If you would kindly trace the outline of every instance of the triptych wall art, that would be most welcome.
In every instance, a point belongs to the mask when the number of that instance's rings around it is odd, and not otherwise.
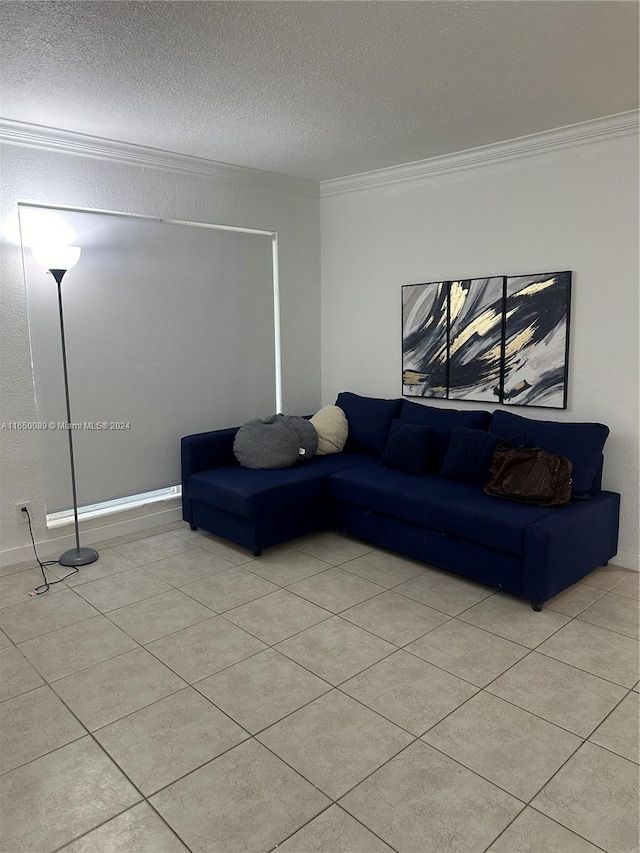
[[[502,276],[453,281],[443,281],[403,286],[402,315],[403,341],[403,395],[566,409],[571,272],[564,271],[521,276]]]

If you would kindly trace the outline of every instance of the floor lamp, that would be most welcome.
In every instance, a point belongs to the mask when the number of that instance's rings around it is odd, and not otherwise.
[[[37,263],[49,272],[54,278],[57,284],[63,370],[66,405],[67,425],[73,501],[75,536],[75,547],[63,552],[58,561],[62,566],[78,567],[90,564],[99,558],[98,552],[91,548],[80,548],[78,510],[73,441],[73,434],[70,403],[64,322],[61,283],[66,272],[78,262],[81,252],[80,248],[72,246],[54,246],[42,245],[32,247],[32,254]]]

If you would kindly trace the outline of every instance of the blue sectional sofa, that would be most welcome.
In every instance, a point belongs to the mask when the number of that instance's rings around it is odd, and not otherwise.
[[[524,418],[501,409],[495,413],[438,408],[404,400],[380,400],[343,392],[335,403],[345,411],[349,424],[349,439],[342,453],[317,457],[282,470],[256,470],[239,467],[232,451],[236,427],[193,435],[182,438],[182,490],[183,516],[193,529],[201,528],[246,547],[259,556],[263,548],[329,527],[530,600],[537,611],[546,601],[616,555],[620,496],[601,489],[602,451],[609,429],[601,424],[558,423]],[[529,444],[568,456],[573,462],[573,500],[566,507],[546,508],[503,500],[484,494],[480,480],[459,476],[450,463],[454,444],[471,430],[480,443],[523,435]],[[409,473],[402,463],[403,454],[417,464],[411,447],[400,442],[391,447],[391,434],[402,436],[411,446],[412,432],[419,433],[421,427],[429,431],[429,453],[417,462],[421,473]]]

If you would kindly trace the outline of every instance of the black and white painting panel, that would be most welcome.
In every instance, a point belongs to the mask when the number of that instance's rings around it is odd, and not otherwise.
[[[555,408],[566,408],[569,317],[571,272],[554,272],[526,276],[508,277],[506,282],[503,404],[510,405],[537,406]]]
[[[403,395],[408,396],[433,397],[445,398],[447,394],[447,320],[448,282],[428,283],[402,286],[403,369]]]
[[[503,302],[504,277],[451,281],[449,295],[449,371],[448,375],[449,399],[499,403],[500,397]]]

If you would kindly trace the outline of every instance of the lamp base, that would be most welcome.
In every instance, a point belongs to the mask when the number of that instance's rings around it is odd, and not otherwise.
[[[94,562],[100,558],[98,552],[91,548],[81,547],[83,548],[72,548],[62,554],[58,561],[60,565],[72,567],[77,567],[87,565]]]

